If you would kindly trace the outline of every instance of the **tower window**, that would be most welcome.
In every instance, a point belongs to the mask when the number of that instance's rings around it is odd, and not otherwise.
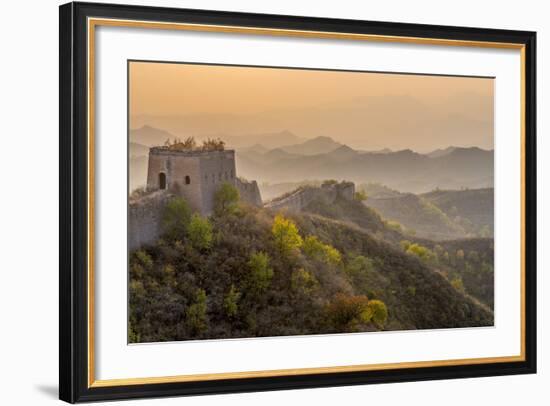
[[[162,173],[159,173],[159,189],[163,190],[166,189],[166,175],[164,172],[160,172]]]
[[[190,177],[186,175],[185,178],[185,184],[188,185],[191,183]]]

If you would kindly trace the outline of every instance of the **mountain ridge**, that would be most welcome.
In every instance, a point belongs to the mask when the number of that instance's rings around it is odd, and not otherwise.
[[[415,152],[409,148],[395,151],[373,152],[357,150],[326,136],[321,136],[306,140],[287,130],[276,133],[246,136],[236,136],[228,140],[227,147],[236,149],[236,162],[238,174],[246,178],[255,179],[259,182],[278,183],[304,181],[311,179],[326,179],[349,180],[358,183],[379,182],[403,192],[424,193],[437,188],[444,189],[478,188],[493,187],[494,167],[493,151],[475,147],[462,147],[452,146],[425,154]],[[163,144],[166,139],[173,138],[172,134],[148,125],[131,131],[130,155],[134,158],[140,158],[148,146]],[[137,187],[145,183],[146,168],[139,167],[147,164],[145,159],[137,159],[132,163],[136,171],[131,187]],[[146,148],[135,147],[134,143],[140,144]],[[299,141],[290,145],[289,140]]]

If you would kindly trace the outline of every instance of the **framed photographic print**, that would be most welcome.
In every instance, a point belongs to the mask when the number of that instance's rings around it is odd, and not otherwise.
[[[531,32],[69,2],[60,11],[60,398],[69,402],[299,388],[529,373],[536,372],[536,272],[535,33]]]

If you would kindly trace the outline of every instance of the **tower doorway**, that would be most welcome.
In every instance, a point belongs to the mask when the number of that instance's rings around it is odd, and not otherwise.
[[[166,175],[164,172],[160,172],[162,173],[159,173],[159,189],[163,190],[166,189]]]

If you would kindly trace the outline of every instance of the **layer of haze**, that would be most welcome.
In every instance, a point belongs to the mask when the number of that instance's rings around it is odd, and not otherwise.
[[[130,128],[137,128],[146,125],[162,129],[181,137],[192,135],[196,137],[271,133],[287,130],[303,138],[326,136],[355,148],[371,150],[385,148],[396,150],[407,149],[423,152],[450,146],[475,146],[487,149],[493,149],[493,124],[494,80],[489,78],[472,78],[439,76],[330,71],[139,62],[131,62],[130,67]]]

